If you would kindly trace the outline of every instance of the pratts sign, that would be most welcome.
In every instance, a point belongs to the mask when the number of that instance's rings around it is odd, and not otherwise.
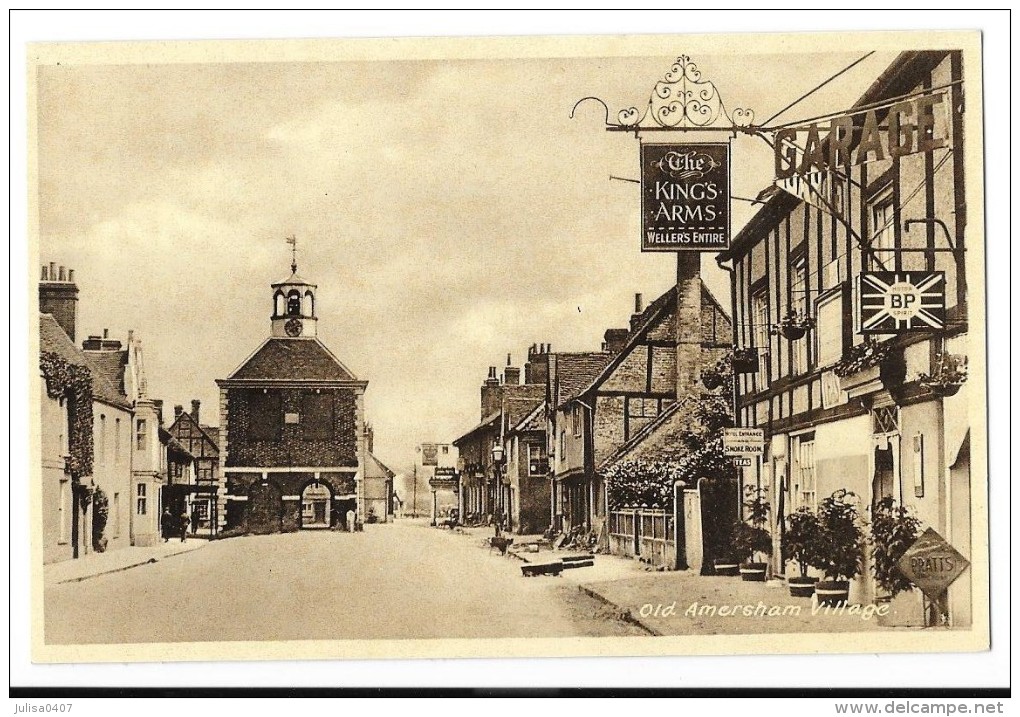
[[[728,248],[730,239],[730,224],[729,145],[724,143],[644,144],[641,148],[642,218],[642,251],[718,251]]]

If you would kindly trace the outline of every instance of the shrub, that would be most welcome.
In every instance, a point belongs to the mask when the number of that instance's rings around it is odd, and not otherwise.
[[[861,574],[864,545],[864,537],[855,494],[844,489],[840,489],[821,502],[817,512],[819,524],[818,556],[820,568],[828,580],[849,580]]]
[[[822,559],[818,552],[818,548],[821,538],[821,529],[817,515],[809,508],[805,506],[800,508],[788,517],[788,526],[784,538],[784,546],[788,558],[797,562],[801,577],[807,577],[807,567],[821,568]]]
[[[870,531],[872,546],[871,554],[873,559],[872,571],[879,586],[891,596],[911,589],[912,583],[900,573],[897,564],[909,547],[916,541],[922,522],[911,514],[907,508],[901,505],[896,505],[892,497],[886,497],[873,507]]]

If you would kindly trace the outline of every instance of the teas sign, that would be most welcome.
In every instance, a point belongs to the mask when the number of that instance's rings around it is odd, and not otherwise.
[[[966,558],[941,537],[935,530],[928,528],[914,543],[897,563],[898,570],[926,595],[934,600],[965,571],[969,564]]]
[[[725,143],[701,144],[645,144],[641,146],[642,222],[642,251],[720,251],[728,248],[730,239],[730,220],[729,145]]]

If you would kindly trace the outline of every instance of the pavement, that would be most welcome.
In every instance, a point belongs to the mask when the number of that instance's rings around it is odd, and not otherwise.
[[[872,609],[861,606],[839,610],[820,608],[809,598],[792,597],[783,581],[747,582],[738,577],[704,576],[688,571],[657,571],[632,558],[603,554],[594,554],[594,566],[565,570],[560,574],[564,580],[577,586],[580,591],[605,604],[611,613],[632,623],[651,635],[768,634],[795,633],[841,633],[895,629],[880,624]],[[524,552],[512,553],[520,561],[540,563],[579,553],[572,551],[558,551],[545,547],[537,553]],[[479,529],[457,529],[471,537],[492,535],[492,528]],[[528,542],[533,536],[513,536],[516,544]]]
[[[101,553],[91,552],[78,558],[44,565],[43,570],[44,585],[78,582],[95,577],[155,563],[168,558],[190,552],[204,547],[208,541],[199,537],[190,537],[184,542],[174,539],[146,547],[127,547]]]

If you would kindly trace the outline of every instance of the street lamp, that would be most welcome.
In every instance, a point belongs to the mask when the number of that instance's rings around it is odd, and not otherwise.
[[[495,481],[493,492],[495,532],[496,536],[500,534],[503,510],[500,505],[502,494],[502,485],[501,481],[502,475],[502,465],[504,458],[504,449],[501,443],[494,442],[491,453],[494,465]]]

